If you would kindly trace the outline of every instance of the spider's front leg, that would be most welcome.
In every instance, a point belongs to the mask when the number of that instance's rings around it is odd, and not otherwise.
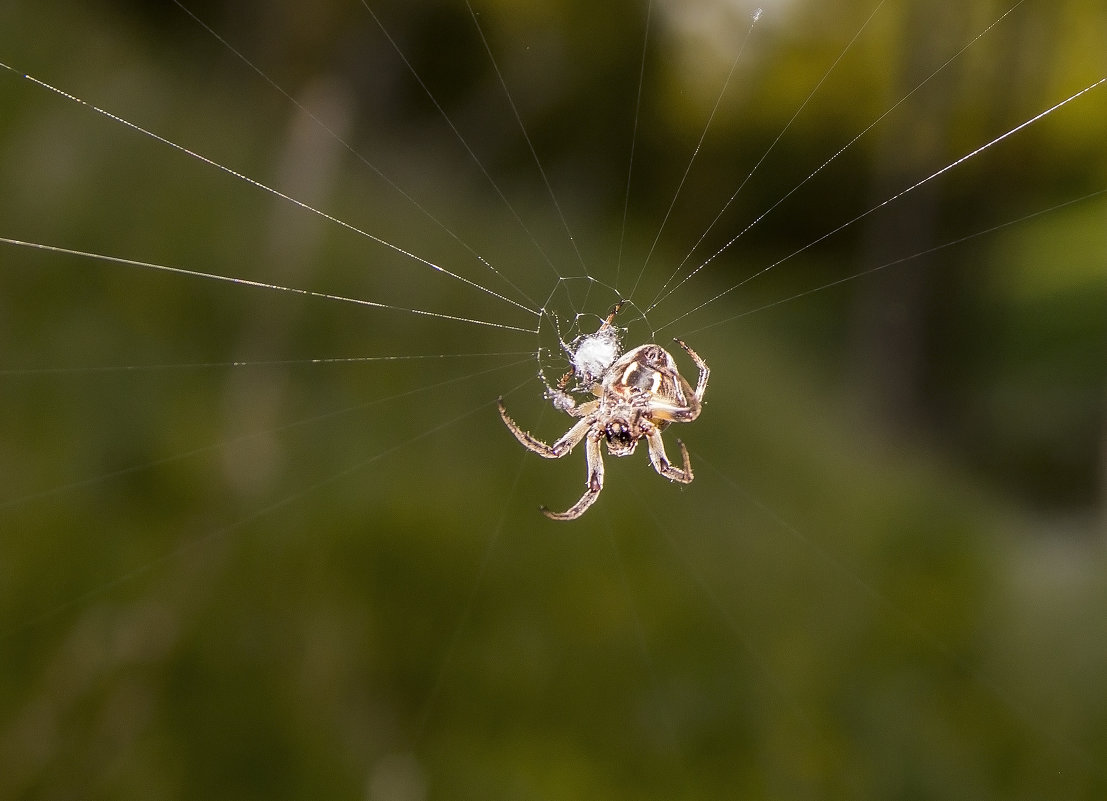
[[[581,516],[596,500],[603,487],[604,475],[604,468],[601,449],[601,442],[605,433],[601,430],[591,430],[587,436],[586,450],[588,478],[586,491],[576,504],[565,512],[559,513],[552,512],[546,507],[541,507],[542,513],[552,520],[572,520]],[[580,426],[579,422],[574,429]]]
[[[591,415],[586,415],[565,434],[551,446],[539,440],[519,426],[507,413],[501,398],[497,400],[499,413],[505,424],[521,444],[533,452],[543,457],[552,459],[559,458],[570,452],[584,437],[593,422]],[[576,407],[582,409],[585,407]]]
[[[685,379],[678,374],[672,379],[680,385],[685,402],[681,403],[674,400],[654,400],[650,408],[650,414],[653,418],[673,422],[690,422],[697,419],[702,409],[702,404],[710,373],[708,366],[692,349],[679,339],[673,339],[691,357],[697,366],[699,373],[696,389],[693,390]]]
[[[679,339],[673,339],[692,359],[698,368],[699,374],[697,384],[694,395],[697,405],[702,403],[707,386],[710,371],[707,365],[697,353],[684,342]]]

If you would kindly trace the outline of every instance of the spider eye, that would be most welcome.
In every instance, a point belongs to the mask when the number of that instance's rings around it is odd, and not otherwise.
[[[628,424],[624,421],[612,421],[606,426],[605,435],[609,445],[619,448],[625,448],[630,446],[634,441],[634,437]]]

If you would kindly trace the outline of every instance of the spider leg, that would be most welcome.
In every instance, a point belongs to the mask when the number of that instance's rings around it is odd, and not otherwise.
[[[578,518],[594,503],[603,487],[604,469],[601,448],[601,442],[604,435],[602,431],[592,430],[587,437],[587,467],[588,473],[587,488],[584,494],[573,507],[562,513],[551,512],[547,507],[541,507],[542,513],[552,520],[572,520]],[[574,429],[580,426],[579,422]]]
[[[611,326],[616,316],[621,309],[625,302],[626,301],[620,300],[615,305],[610,313],[598,330],[597,333]]]
[[[649,408],[650,416],[655,420],[662,420],[672,422],[691,422],[699,416],[701,408],[698,403],[688,406],[653,399],[650,403]]]
[[[682,441],[678,439],[677,443],[681,450],[683,459],[683,469],[677,468],[670,463],[666,454],[660,430],[654,427],[646,436],[651,462],[656,471],[661,475],[673,481],[684,483],[691,483],[694,477],[690,463],[689,455],[686,447]]]
[[[670,422],[691,422],[699,416],[710,373],[708,366],[692,349],[679,339],[674,339],[691,357],[699,369],[699,375],[696,389],[693,391],[687,381],[680,375],[675,375],[675,380],[679,383],[682,397],[687,398],[687,404],[651,398],[649,407],[650,415],[654,420],[662,420]]]
[[[560,458],[571,451],[587,433],[594,421],[590,415],[586,415],[578,422],[564,435],[551,446],[539,440],[519,426],[506,412],[502,399],[498,399],[498,406],[499,412],[504,422],[520,443],[530,450],[545,458]]]
[[[695,363],[699,371],[699,375],[696,389],[694,395],[697,403],[702,403],[703,397],[707,386],[710,370],[706,364],[696,352],[679,339],[673,339],[692,359]]]

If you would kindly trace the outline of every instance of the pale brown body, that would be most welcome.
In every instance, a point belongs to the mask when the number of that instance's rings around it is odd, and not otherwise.
[[[576,519],[594,503],[603,487],[604,469],[600,444],[606,442],[609,453],[614,456],[627,456],[634,452],[639,440],[646,439],[652,465],[660,475],[680,483],[690,483],[694,478],[686,447],[678,440],[682,452],[683,468],[678,468],[669,463],[660,433],[672,422],[689,422],[699,417],[710,370],[700,357],[682,341],[674,339],[698,366],[699,376],[695,389],[681,376],[671,355],[659,345],[649,344],[635,348],[616,359],[592,389],[598,399],[566,408],[568,414],[582,419],[552,445],[547,445],[521,428],[508,416],[501,400],[499,410],[504,422],[522,445],[545,458],[559,458],[570,452],[582,440],[586,440],[587,478],[586,491],[574,506],[563,513],[555,513],[542,506],[542,512],[555,521]]]

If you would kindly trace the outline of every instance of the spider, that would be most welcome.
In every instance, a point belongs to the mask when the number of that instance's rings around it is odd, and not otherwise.
[[[681,440],[676,440],[682,452],[683,468],[670,464],[660,434],[671,422],[691,422],[699,416],[710,370],[699,356],[681,340],[673,339],[697,364],[699,375],[695,391],[680,374],[672,355],[655,343],[637,347],[613,360],[590,389],[597,399],[577,405],[572,399],[555,404],[580,420],[552,445],[542,442],[523,429],[507,414],[501,398],[498,402],[499,412],[505,424],[523,446],[545,458],[559,458],[570,452],[582,440],[586,440],[587,479],[585,492],[575,505],[563,513],[556,513],[543,506],[540,511],[553,520],[571,520],[580,517],[596,500],[603,487],[604,473],[601,445],[605,441],[610,455],[620,457],[632,454],[641,438],[646,440],[652,465],[659,474],[673,481],[688,484],[694,479],[687,449]],[[611,323],[614,312],[596,333],[601,334]],[[559,398],[568,399],[567,393],[559,393]]]

